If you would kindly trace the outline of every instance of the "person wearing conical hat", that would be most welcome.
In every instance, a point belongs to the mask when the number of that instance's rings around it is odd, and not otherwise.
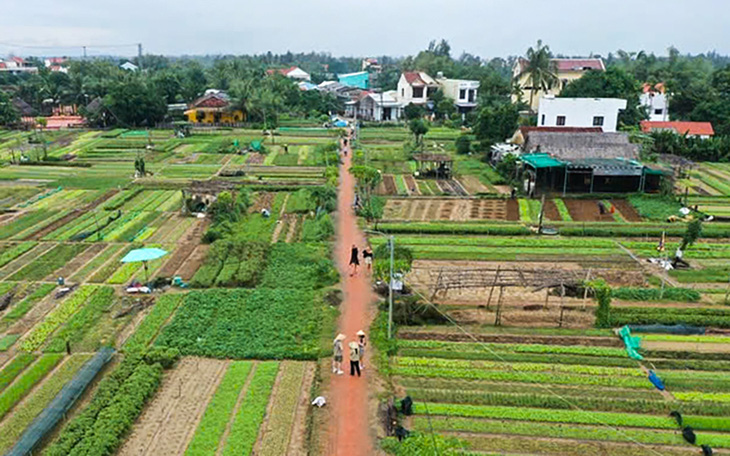
[[[342,368],[343,354],[343,342],[347,336],[341,333],[333,340],[333,373],[339,375],[343,374]]]
[[[366,334],[363,330],[359,330],[356,334],[358,338],[359,352],[359,356],[360,362],[359,360],[360,369],[364,371],[364,362],[366,342],[365,339]]]
[[[354,376],[356,371],[359,378],[361,376],[360,363],[360,358],[359,345],[356,341],[351,341],[348,345],[350,349],[349,355],[350,361],[350,375]]]

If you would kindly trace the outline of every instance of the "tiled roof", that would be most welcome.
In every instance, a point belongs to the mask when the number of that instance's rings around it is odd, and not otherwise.
[[[600,58],[596,59],[552,59],[556,64],[558,71],[582,71],[590,69],[595,70],[605,70],[603,62]]]
[[[687,134],[697,136],[714,136],[714,131],[711,122],[672,121],[641,121],[641,130],[646,133],[657,130],[673,130],[681,135]]]
[[[660,82],[656,83],[653,87],[648,83],[643,83],[642,88],[643,93],[654,92],[665,93],[665,87],[664,83]]]

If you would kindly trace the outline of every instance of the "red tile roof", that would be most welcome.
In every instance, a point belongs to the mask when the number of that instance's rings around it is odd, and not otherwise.
[[[647,120],[641,122],[641,130],[646,133],[659,130],[673,130],[679,134],[683,135],[686,134],[694,136],[714,136],[714,131],[710,122],[673,121],[663,122],[665,121],[645,121]]]
[[[665,86],[663,82],[659,82],[652,87],[649,83],[645,83],[642,85],[642,89],[643,93],[653,92],[664,93],[665,93]]]
[[[425,85],[425,83],[418,72],[406,72],[405,71],[404,76],[408,84],[413,85]]]
[[[292,67],[280,69],[270,69],[266,70],[267,74],[272,75],[276,73],[278,73],[285,76],[289,74],[291,72],[297,69],[299,67],[293,66]]]
[[[552,59],[556,64],[558,71],[582,71],[590,69],[595,70],[605,70],[605,68],[602,59],[598,58],[594,58],[592,59]]]

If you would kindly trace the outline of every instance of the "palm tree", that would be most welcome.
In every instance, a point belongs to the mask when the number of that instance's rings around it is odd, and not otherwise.
[[[537,46],[528,48],[526,55],[528,61],[525,70],[522,72],[529,74],[530,90],[530,109],[532,109],[534,94],[539,90],[545,92],[558,83],[558,79],[556,66],[552,59],[552,55],[548,46],[542,44],[542,40],[538,40]]]

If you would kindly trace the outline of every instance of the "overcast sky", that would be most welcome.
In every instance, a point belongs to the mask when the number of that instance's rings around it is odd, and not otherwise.
[[[337,56],[411,55],[426,47],[431,39],[445,38],[451,43],[453,56],[465,51],[486,58],[521,54],[540,37],[548,44],[553,52],[570,55],[606,54],[617,49],[650,51],[664,55],[669,46],[674,45],[683,53],[698,53],[713,50],[730,55],[730,1],[724,0],[335,0],[0,0],[0,54],[14,52],[24,55],[81,55],[80,47],[36,48],[19,46],[89,46],[89,54],[133,55],[137,50],[133,46],[100,49],[93,46],[143,43],[145,53],[176,55],[189,54],[234,54],[274,52],[325,51]]]

